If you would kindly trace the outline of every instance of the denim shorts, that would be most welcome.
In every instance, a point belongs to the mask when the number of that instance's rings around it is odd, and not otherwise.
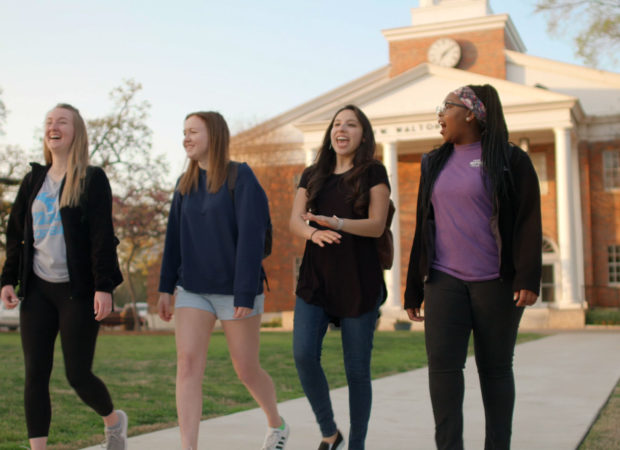
[[[218,320],[239,320],[233,318],[234,314],[234,295],[212,294],[200,294],[184,290],[181,286],[176,286],[175,308],[194,308],[213,313]],[[258,314],[262,314],[264,309],[264,294],[260,294],[255,297],[253,309],[251,313],[243,318],[251,317]]]

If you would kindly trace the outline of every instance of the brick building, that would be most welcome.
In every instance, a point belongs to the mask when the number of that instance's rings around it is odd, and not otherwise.
[[[466,84],[493,84],[500,93],[510,133],[510,139],[529,152],[540,178],[543,214],[543,284],[541,300],[524,315],[524,323],[538,327],[583,325],[583,309],[588,306],[620,306],[620,75],[529,56],[509,16],[491,13],[487,0],[420,0],[420,7],[412,9],[412,26],[382,31],[389,46],[390,60],[387,65],[280,115],[234,138],[232,159],[247,161],[253,168],[269,197],[274,229],[274,252],[265,262],[271,289],[267,294],[266,312],[293,310],[296,273],[305,243],[288,231],[288,221],[296,184],[304,167],[311,164],[333,113],[348,102],[360,106],[372,121],[378,146],[376,155],[383,160],[391,179],[393,200],[398,206],[393,226],[396,263],[386,274],[389,296],[383,311],[385,319],[400,314],[408,260],[415,224],[415,206],[422,155],[441,143],[435,109],[449,91]]]

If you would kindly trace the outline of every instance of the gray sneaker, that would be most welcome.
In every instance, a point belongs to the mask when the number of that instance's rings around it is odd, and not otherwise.
[[[283,425],[279,428],[269,428],[265,437],[265,439],[261,450],[284,450],[290,433],[290,429],[287,423],[282,418]]]
[[[127,438],[128,418],[126,413],[121,410],[116,410],[119,420],[119,426],[115,426],[112,428],[105,427],[105,441],[107,450],[127,450]]]

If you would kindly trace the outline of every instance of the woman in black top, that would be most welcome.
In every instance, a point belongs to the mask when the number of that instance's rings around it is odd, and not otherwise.
[[[123,281],[118,264],[112,220],[112,195],[107,177],[102,169],[88,165],[88,142],[85,124],[77,109],[67,104],[59,104],[47,114],[43,141],[46,166],[32,163],[32,171],[24,177],[12,208],[7,229],[7,248],[1,283],[1,299],[9,310],[20,305],[20,329],[25,362],[25,412],[30,445],[33,450],[45,449],[51,418],[49,384],[56,336],[60,332],[67,378],[82,400],[103,417],[108,449],[126,449],[127,415],[121,410],[115,411],[106,386],[91,371],[99,322],[109,314],[112,308],[112,290]],[[14,290],[18,283],[21,303]]]
[[[370,122],[360,109],[352,105],[347,105],[336,113],[327,130],[315,164],[304,170],[295,198],[290,221],[291,232],[307,240],[298,282],[294,324],[294,356],[301,383],[313,409],[323,437],[319,450],[344,449],[344,440],[336,426],[329,396],[329,387],[320,363],[322,341],[330,321],[338,320],[341,326],[345,368],[349,387],[350,411],[349,449],[364,449],[371,404],[370,363],[372,344],[378,309],[385,297],[385,287],[376,247],[376,240],[385,230],[390,190],[386,171],[382,164],[374,159],[375,141]]]
[[[435,436],[438,449],[463,449],[463,406],[464,386],[463,372],[470,334],[474,336],[474,348],[486,418],[486,449],[509,449],[515,393],[512,362],[517,333],[524,307],[536,303],[540,285],[542,233],[539,185],[534,168],[527,154],[508,142],[508,131],[497,91],[490,85],[464,86],[448,94],[437,112],[444,144],[423,158],[417,209],[415,234],[410,258],[405,295],[405,307],[411,320],[424,321],[429,370],[429,385],[436,427]],[[423,300],[425,316],[419,314]]]

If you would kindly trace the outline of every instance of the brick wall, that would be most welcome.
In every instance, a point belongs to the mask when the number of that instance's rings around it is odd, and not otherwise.
[[[295,193],[295,177],[301,175],[304,165],[290,165],[288,166],[266,166],[252,168],[268,196],[271,217],[273,228],[273,248],[272,253],[264,262],[264,267],[267,274],[270,290],[266,293],[265,312],[271,312],[293,310],[295,298],[294,261],[296,257],[302,257],[305,243],[303,239],[294,236],[289,230],[288,224]]]
[[[610,191],[605,190],[603,180],[603,150],[620,150],[620,139],[609,142],[582,144],[582,158],[589,167],[589,192],[591,227],[591,250],[592,284],[585,287],[590,306],[599,306],[604,307],[611,306],[620,307],[620,287],[610,287],[608,283],[608,259],[607,246],[620,244],[620,190]],[[584,226],[584,234],[586,230]]]
[[[414,154],[410,155],[400,155],[398,163],[399,191],[400,206],[401,254],[401,291],[404,296],[409,259],[412,245],[416,222],[416,211],[419,182],[421,170],[421,154]]]
[[[462,58],[457,68],[505,80],[506,74],[506,64],[504,52],[505,46],[505,37],[503,29],[464,33],[450,34],[441,37],[449,37],[455,40],[460,44],[462,52]],[[422,63],[427,62],[427,54],[429,47],[440,37],[427,37],[415,39],[395,41],[389,43],[391,70],[390,76],[394,77]]]
[[[548,187],[547,194],[541,196],[541,210],[542,216],[543,236],[550,239],[558,245],[557,218],[557,201],[555,175],[555,152],[553,142],[549,144],[530,146],[530,154],[541,153],[545,154],[547,182]]]

